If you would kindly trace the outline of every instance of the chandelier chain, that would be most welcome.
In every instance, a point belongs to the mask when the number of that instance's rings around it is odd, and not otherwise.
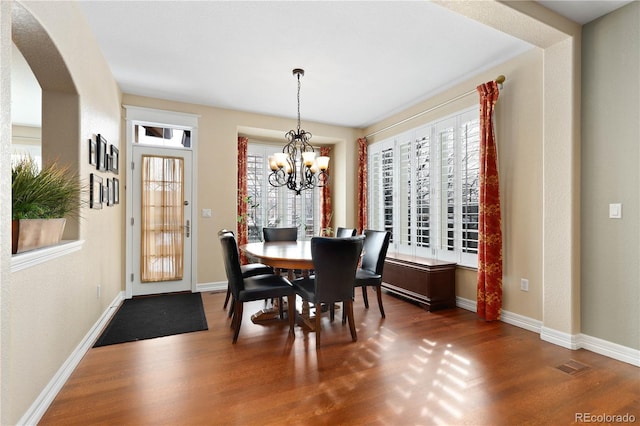
[[[298,133],[299,133],[301,126],[300,102],[300,92],[301,88],[300,75],[298,72],[297,77],[297,86],[298,84],[297,93],[297,127]]]

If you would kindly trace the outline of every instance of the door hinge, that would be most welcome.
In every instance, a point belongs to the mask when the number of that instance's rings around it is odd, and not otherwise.
[[[131,165],[131,170],[134,170],[134,166],[135,164],[132,160]]]
[[[131,273],[130,280],[132,283],[134,280],[134,275],[135,274]]]
[[[134,217],[131,217],[130,223],[132,227],[134,224]]]

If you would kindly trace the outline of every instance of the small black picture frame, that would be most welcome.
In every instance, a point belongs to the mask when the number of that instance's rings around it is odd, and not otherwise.
[[[102,209],[103,189],[103,184],[102,186],[103,178],[95,174],[91,173],[90,176],[90,209]]]
[[[112,204],[114,205],[119,204],[119,179],[115,178],[113,178],[113,199]]]
[[[110,151],[109,164],[108,166],[109,170],[117,175],[119,172],[119,150],[114,145],[110,145]]]
[[[106,179],[106,182],[104,187],[103,196],[103,202],[108,206],[112,206],[112,190],[111,179]]]
[[[88,140],[89,144],[89,164],[92,165],[96,165],[97,159],[97,146],[96,141],[92,140],[94,139],[90,139]]]
[[[106,171],[108,166],[107,141],[99,133],[96,138],[97,144],[97,162],[96,166],[97,170],[102,171]]]

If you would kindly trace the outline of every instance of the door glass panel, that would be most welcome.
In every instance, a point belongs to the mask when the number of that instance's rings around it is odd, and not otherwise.
[[[183,278],[184,261],[184,158],[142,155],[142,159],[141,242],[141,282],[153,282],[179,280]]]

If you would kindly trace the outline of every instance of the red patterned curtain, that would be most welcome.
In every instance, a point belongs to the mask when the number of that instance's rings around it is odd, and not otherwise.
[[[480,126],[481,130],[480,149],[479,219],[478,279],[477,290],[477,315],[488,321],[499,320],[501,312],[502,292],[502,246],[501,217],[497,155],[493,118],[494,109],[499,95],[498,85],[494,80],[476,87],[480,97]]]
[[[237,235],[238,245],[246,244],[248,241],[248,227],[246,217],[248,208],[246,198],[248,194],[247,181],[247,156],[248,138],[239,136],[237,141],[238,147],[237,191],[237,217],[240,218],[237,223]],[[242,264],[247,264],[247,259],[245,254],[241,251],[240,258]]]
[[[323,235],[323,230],[331,226],[332,210],[330,185],[328,181],[321,189],[321,225],[320,234]],[[320,147],[320,156],[330,156],[331,151],[331,147],[326,147],[322,146],[324,147]],[[327,170],[330,177],[330,166]]]
[[[358,179],[357,183],[358,199],[358,217],[357,221],[358,233],[362,234],[367,227],[367,212],[368,204],[367,200],[368,186],[368,165],[367,142],[366,138],[358,138]]]

